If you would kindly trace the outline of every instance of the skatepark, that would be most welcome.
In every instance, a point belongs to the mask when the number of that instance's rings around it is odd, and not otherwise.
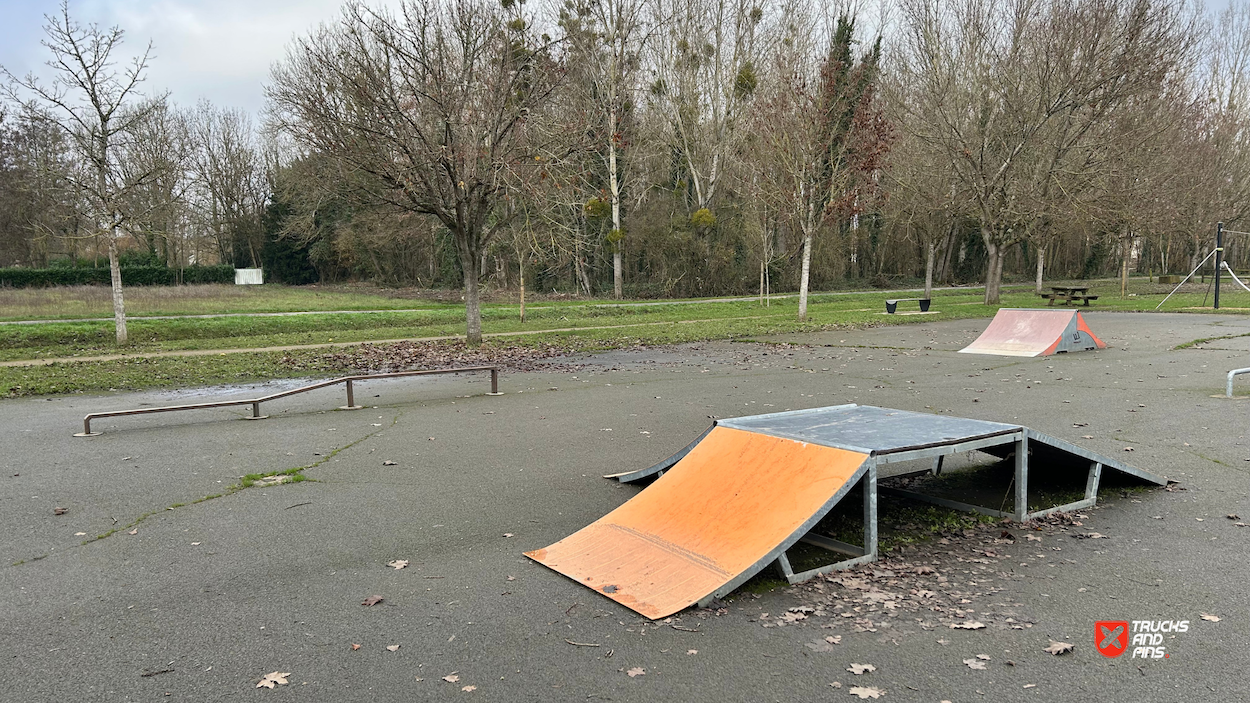
[[[244,696],[322,701],[377,700],[858,700],[857,687],[896,701],[1239,700],[1246,664],[1250,527],[1246,401],[1221,398],[1227,371],[1248,364],[1250,320],[1222,315],[1085,312],[1083,319],[1107,348],[1035,358],[960,354],[987,326],[981,319],[619,351],[554,360],[546,371],[501,374],[496,398],[485,376],[405,378],[357,384],[355,412],[336,411],[342,392],[328,388],[266,405],[267,420],[243,423],[246,407],[96,420],[97,437],[74,437],[86,413],[266,395],[284,385],[13,400],[0,406],[5,452],[2,520],[4,700],[236,700]],[[721,420],[851,404],[1024,427],[1171,481],[1167,488],[1106,483],[1095,506],[1034,524],[991,520],[880,553],[879,560],[796,584],[755,580],[707,602],[651,619],[526,557],[585,528],[647,489],[602,477],[646,468],[671,457]],[[1095,649],[1096,621],[1189,621],[1188,631],[1167,639],[1167,659],[1107,658]],[[299,468],[306,480],[229,491],[244,476]],[[289,684],[255,690],[268,672],[289,672]],[[1045,651],[1054,641],[1075,645],[1061,656]],[[1045,475],[1045,462],[1031,462],[1031,477]]]

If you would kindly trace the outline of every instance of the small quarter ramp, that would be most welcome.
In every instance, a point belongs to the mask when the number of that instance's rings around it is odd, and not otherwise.
[[[526,553],[531,558],[650,618],[663,618],[729,586],[727,592],[776,559],[778,551],[800,539],[864,475],[867,454],[717,426],[672,469],[633,499],[582,530],[546,548]]]
[[[1057,353],[1103,349],[1107,346],[1090,329],[1079,311],[1046,309],[1016,309],[1004,308],[999,310],[985,331],[971,344],[959,352],[964,353],[1031,357],[1051,355]]]
[[[791,583],[877,558],[877,478],[940,471],[944,456],[975,450],[1014,461],[1014,509],[1001,511],[912,492],[888,491],[948,507],[1025,520],[1053,512],[1093,506],[1104,467],[1162,486],[1164,478],[1019,425],[856,405],[846,405],[719,420],[697,440],[670,458],[646,469],[609,476],[625,483],[659,475],[649,487],[603,518],[547,548],[526,552],[529,557],[653,620],[727,594],[773,562]],[[1063,462],[1089,468],[1083,500],[1034,512],[1027,510],[1030,455],[1046,465]],[[857,484],[863,487],[864,543],[861,548],[808,532]],[[801,540],[852,558],[794,574],[786,551]],[[918,459],[933,459],[932,469],[915,467]]]

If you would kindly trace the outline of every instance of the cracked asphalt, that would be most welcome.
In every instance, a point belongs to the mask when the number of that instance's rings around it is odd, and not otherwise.
[[[1248,365],[1250,319],[1239,316],[1082,312],[1109,349],[1033,360],[956,354],[987,322],[972,320],[621,351],[562,360],[578,369],[501,375],[501,397],[489,397],[486,377],[399,379],[358,385],[359,411],[338,411],[342,390],[326,389],[266,405],[269,420],[243,422],[247,407],[97,420],[98,438],[73,438],[87,412],[260,394],[286,385],[0,401],[0,701],[274,700],[719,701],[857,700],[850,687],[876,687],[887,701],[1245,701],[1250,628],[1250,527],[1250,450],[1246,436],[1250,400],[1221,399],[1226,371]],[[925,628],[911,611],[864,631],[824,628],[818,616],[767,628],[772,617],[821,597],[815,585],[734,594],[715,610],[691,610],[654,624],[521,555],[558,540],[619,505],[640,490],[601,479],[600,475],[648,465],[680,449],[716,418],[849,402],[1020,423],[1180,481],[1176,489],[1108,495],[1081,523],[1107,539],[1044,538],[1063,558],[1038,559],[1032,541],[998,545],[1000,556],[980,577],[995,602],[974,606],[986,629]],[[1105,658],[1092,644],[1095,620],[1190,620],[1189,631],[1168,640],[1168,659]],[[951,540],[925,542],[889,563],[932,563],[953,576]],[[242,475],[297,468],[309,481],[229,491]],[[290,672],[288,685],[256,690],[257,681],[272,672]],[[1006,603],[1027,615],[1028,629],[1005,627]],[[1052,639],[1076,644],[1062,657],[1043,652]],[[1230,337],[1175,351],[1176,344],[1219,336]],[[983,671],[962,662],[979,654],[990,656]],[[876,670],[854,676],[851,663],[871,663]],[[881,564],[845,576],[870,579]],[[839,644],[819,645],[833,631]]]

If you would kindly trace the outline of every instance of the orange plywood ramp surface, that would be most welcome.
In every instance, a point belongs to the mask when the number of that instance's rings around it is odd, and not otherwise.
[[[717,426],[668,472],[634,498],[591,525],[546,548],[525,553],[531,558],[650,618],[662,618],[691,605],[748,571],[754,573],[774,559],[778,548],[796,541],[808,520],[829,507],[842,488],[859,477],[867,454]]]
[[[1030,357],[1085,350],[1102,349],[1107,346],[1089,328],[1080,312],[1069,310],[1003,308],[998,311],[988,327],[973,343],[960,351],[966,353]]]

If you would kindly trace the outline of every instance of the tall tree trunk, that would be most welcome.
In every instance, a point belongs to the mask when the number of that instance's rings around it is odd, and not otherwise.
[[[471,346],[479,346],[482,340],[480,302],[479,295],[477,262],[472,258],[463,259],[464,285],[466,308],[466,341]]]
[[[125,345],[128,339],[120,267],[117,247],[118,229],[115,220],[109,234],[108,246],[114,315],[115,319],[116,339],[118,345]]]
[[[926,299],[931,299],[935,258],[935,242],[931,240],[927,242],[926,271],[924,297]]]
[[[1036,269],[1035,292],[1039,294],[1043,293],[1043,279],[1046,248],[1044,244],[1040,244],[1035,247],[1037,260],[1036,265]]]
[[[480,231],[470,234],[463,231],[454,233],[462,269],[466,308],[466,340],[469,346],[479,346],[482,340],[479,283],[479,268],[482,249],[480,241]],[[461,221],[468,219],[461,217]]]
[[[623,268],[622,257],[623,231],[621,226],[620,203],[620,189],[616,151],[617,120],[614,108],[609,113],[609,127],[610,131],[609,148],[609,183],[612,201],[612,210],[613,232],[612,242],[613,248],[613,264],[614,298],[618,300],[623,298]]]
[[[809,285],[810,267],[812,247],[812,236],[810,232],[805,232],[803,242],[803,254],[799,298],[798,321],[806,321],[807,317],[808,289]]]
[[[984,304],[989,305],[998,305],[1000,301],[1000,288],[1002,264],[1002,247],[992,238],[992,233],[983,227],[982,234],[988,255],[985,284],[985,291]]]
[[[524,269],[525,263],[523,257],[519,257],[518,261],[519,267],[520,302],[520,321],[525,323],[525,284]]]

